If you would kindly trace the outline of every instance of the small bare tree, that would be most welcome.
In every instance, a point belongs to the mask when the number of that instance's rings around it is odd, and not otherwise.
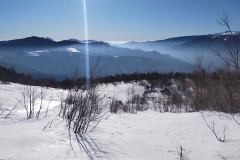
[[[240,70],[239,65],[240,61],[239,60],[239,50],[240,44],[239,37],[235,36],[233,31],[231,29],[229,21],[228,15],[225,13],[223,17],[218,21],[219,24],[225,26],[228,30],[228,34],[224,39],[224,45],[226,50],[223,52],[219,51],[215,51],[215,55],[222,59],[225,63],[229,70],[227,71],[232,72],[233,72],[238,83],[236,84],[238,88],[240,84],[240,79],[239,74]]]
[[[112,96],[110,103],[110,112],[112,113],[116,113],[120,110],[121,110],[123,105],[122,101],[116,99],[115,96]]]
[[[156,100],[157,106],[159,107],[157,107],[160,113],[161,111],[162,113],[162,109],[164,98],[161,94],[159,94]]]
[[[173,90],[172,94],[171,99],[172,106],[176,106],[177,111],[178,113],[182,112],[182,107],[181,107],[183,103],[183,98],[181,94],[176,90]]]
[[[136,113],[136,110],[134,105],[136,102],[136,91],[134,87],[133,85],[130,89],[129,87],[127,92],[129,93],[127,93],[130,99],[128,100],[129,106],[129,112],[132,113]]]
[[[195,83],[192,87],[194,91],[194,93],[192,97],[192,108],[197,111],[203,110],[207,109],[206,100],[207,98],[205,89],[206,85],[207,74],[203,66],[203,57],[201,56],[196,56],[197,69],[193,72],[194,81]]]
[[[39,95],[40,102],[39,109],[36,115],[37,120],[38,119],[40,115],[41,111],[43,107],[43,101],[47,95],[47,89],[46,88],[41,86],[40,88]]]
[[[228,107],[231,113],[235,113],[240,111],[240,65],[239,53],[240,45],[240,36],[235,35],[235,34],[231,29],[229,21],[229,19],[226,13],[225,13],[223,17],[217,22],[221,25],[222,25],[227,28],[228,32],[227,33],[223,38],[223,40],[224,50],[216,50],[215,49],[214,54],[224,62],[224,65],[221,67],[217,67],[213,66],[212,68],[214,68],[217,72],[219,74],[218,78],[223,82],[224,90],[225,88],[224,93],[226,96],[224,105]]]
[[[19,91],[20,91],[20,95],[21,94],[23,99],[22,104],[24,107],[26,111],[26,113],[27,119],[33,118],[34,116],[36,102],[39,98],[40,96],[38,91],[38,87],[36,86],[26,85],[22,85],[22,86]]]
[[[178,159],[181,160],[188,160],[188,156],[186,151],[183,147],[182,145],[179,145],[177,148]]]

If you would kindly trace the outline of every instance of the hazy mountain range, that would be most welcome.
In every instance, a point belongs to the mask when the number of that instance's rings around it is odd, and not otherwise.
[[[224,52],[226,50],[224,46],[224,44],[227,38],[230,34],[227,30],[226,32],[206,35],[190,36],[176,37],[163,40],[152,41],[140,42],[130,42],[122,44],[118,44],[118,46],[128,48],[135,49],[139,49],[147,51],[156,51],[161,53],[168,54],[181,60],[187,61],[190,62],[195,62],[195,59],[196,55],[202,55],[204,60],[204,64],[208,64],[210,61],[216,64],[220,64],[221,62],[214,54],[215,51],[220,50]],[[233,34],[238,41],[240,41],[240,33],[239,31],[237,32],[233,32]]]
[[[96,41],[82,42],[74,39],[56,42],[48,38],[32,37],[27,38],[7,41],[0,41],[0,65],[7,67],[14,67],[17,72],[25,73],[37,76],[53,76],[59,79],[73,76],[76,67],[82,75],[85,75],[86,66],[85,65],[85,44],[88,43],[89,47],[90,61],[94,61],[99,57],[100,61],[98,67],[101,75],[109,75],[138,72],[188,72],[192,71],[194,66],[191,64],[180,60],[169,55],[161,54],[155,51],[148,51],[150,52],[117,47],[109,45],[108,43]]]
[[[32,37],[6,41],[0,41],[0,65],[6,67],[14,67],[17,72],[29,74],[37,78],[42,77],[48,77],[61,80],[62,79],[73,76],[75,70],[78,70],[80,74],[85,75],[86,66],[85,63],[85,45],[88,44],[89,48],[90,61],[95,62],[97,58],[100,60],[97,68],[101,76],[126,73],[141,72],[191,72],[195,66],[193,63],[196,54],[203,54],[204,58],[208,60],[214,60],[212,51],[214,48],[223,49],[223,42],[227,35],[223,33],[221,34],[217,34],[197,36],[193,36],[179,37],[163,40],[143,42],[130,42],[116,46],[110,45],[105,42],[91,40],[85,41],[80,41],[76,39],[72,39],[60,41],[55,41],[50,38]],[[237,31],[236,35],[239,39],[239,34]]]

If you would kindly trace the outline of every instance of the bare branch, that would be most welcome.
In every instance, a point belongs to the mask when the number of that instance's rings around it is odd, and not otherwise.
[[[8,118],[8,117],[12,112],[18,105],[20,103],[21,103],[22,100],[19,100],[17,103],[12,109],[4,118],[4,119]]]
[[[211,131],[214,135],[218,141],[223,142],[227,142],[228,141],[226,137],[226,133],[227,127],[225,124],[223,127],[223,134],[222,132],[223,136],[224,137],[221,137],[218,135],[219,131],[216,131],[215,128],[215,122],[213,121],[211,121],[211,125],[212,123],[211,127],[206,120],[203,113],[202,112],[202,117],[205,122],[207,126]]]
[[[237,124],[240,125],[240,122],[238,122],[233,114],[232,115],[231,113],[232,117]]]

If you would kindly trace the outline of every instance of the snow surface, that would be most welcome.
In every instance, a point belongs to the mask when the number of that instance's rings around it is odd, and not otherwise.
[[[39,51],[27,52],[28,54],[28,56],[33,56],[37,57],[41,55],[41,53],[45,53],[50,51],[47,50],[42,50],[44,51]]]
[[[124,44],[132,41],[106,41],[107,43],[111,45],[112,43],[112,45],[119,44]]]
[[[80,52],[75,48],[67,48],[66,50],[69,52]]]
[[[159,160],[157,159],[170,160],[179,159],[178,152],[181,145],[186,159],[193,160],[219,160],[221,155],[227,157],[232,160],[240,160],[240,126],[235,123],[230,115],[224,113],[212,112],[204,112],[183,113],[179,114],[173,113],[161,113],[151,110],[134,114],[120,113],[116,114],[106,113],[99,124],[93,131],[83,135],[76,135],[68,131],[66,127],[65,121],[58,116],[60,102],[58,97],[63,97],[67,94],[66,90],[47,88],[46,104],[51,99],[49,114],[45,117],[46,108],[44,108],[39,119],[30,119],[26,120],[24,111],[22,106],[20,105],[13,111],[9,118],[4,119],[9,110],[14,107],[21,98],[19,90],[22,86],[18,84],[0,84],[0,159],[29,160],[75,159],[78,160],[92,159],[131,160]],[[115,96],[118,100],[127,101],[128,97],[129,89],[134,88],[137,94],[142,94],[145,88],[135,83],[116,83],[114,84],[103,85],[98,88],[104,99],[104,106],[110,101],[110,97]],[[210,124],[214,120],[219,135],[221,135],[223,126],[227,126],[226,134],[229,141],[224,143],[217,141],[213,134],[206,125],[202,117],[202,113]],[[239,115],[236,119],[240,120]]]
[[[230,31],[232,32],[228,31],[225,31],[225,32],[210,34],[213,35],[217,36],[224,35],[239,35],[240,33],[240,31]]]

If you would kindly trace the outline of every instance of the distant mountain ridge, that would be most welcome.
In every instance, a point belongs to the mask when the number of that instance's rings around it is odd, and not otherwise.
[[[15,67],[16,71],[34,75],[41,75],[47,77],[51,76],[60,77],[71,77],[76,69],[77,67],[83,76],[85,74],[86,67],[85,62],[85,46],[88,42],[90,58],[96,57],[100,57],[101,61],[98,67],[102,76],[106,75],[123,74],[121,73],[129,74],[135,72],[190,72],[195,68],[194,62],[196,55],[202,55],[206,66],[210,60],[211,61],[216,64],[222,63],[213,55],[213,49],[224,50],[224,41],[231,35],[240,42],[240,32],[234,32],[231,33],[227,32],[204,35],[185,36],[181,37],[175,37],[163,40],[140,42],[130,42],[122,44],[117,44],[113,45],[102,41],[88,40],[79,40],[72,38],[67,40],[55,41],[50,38],[37,37],[35,36],[20,39],[5,41],[0,41],[0,65],[8,67]]]
[[[45,77],[55,76],[56,77],[71,77],[76,69],[80,71],[80,74],[85,75],[86,68],[85,51],[86,41],[80,41],[71,39],[69,40],[55,41],[49,38],[43,38],[34,36],[25,38],[0,42],[0,65],[8,67],[14,67],[18,73],[19,72],[34,75],[46,75]],[[155,51],[144,51],[112,46],[105,42],[92,40],[87,42],[89,46],[89,50],[90,60],[94,62],[94,58],[99,57],[100,61],[98,68],[101,76],[107,75],[124,74],[122,73],[128,74],[136,72],[160,72],[164,73],[171,72],[190,72],[194,69],[194,65],[180,60],[169,55],[159,53]]]
[[[57,42],[56,41],[49,39],[51,38],[46,38],[33,36],[32,37],[28,37],[26,38],[13,40],[5,41],[0,41],[0,46],[3,47],[51,47],[65,45],[69,45],[76,44],[79,42],[73,41],[64,40]]]
[[[135,49],[140,49],[146,51],[157,51],[164,54],[169,54],[172,56],[182,60],[190,62],[194,62],[196,55],[203,55],[203,56],[207,64],[209,62],[207,61],[212,61],[216,63],[220,63],[220,62],[216,60],[216,58],[213,53],[214,50],[224,50],[224,41],[225,41],[227,37],[232,36],[238,41],[240,41],[240,31],[235,31],[231,33],[227,31],[226,32],[210,34],[206,35],[199,35],[187,36],[177,37],[161,40],[152,41],[140,42],[130,42],[122,44],[117,44],[117,46],[126,48]]]

